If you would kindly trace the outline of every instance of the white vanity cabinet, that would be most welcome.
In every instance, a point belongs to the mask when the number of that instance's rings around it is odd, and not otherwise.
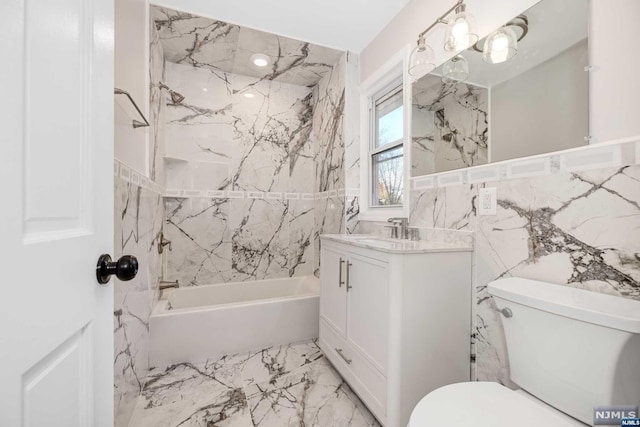
[[[377,247],[375,242],[334,235],[322,236],[321,247],[320,346],[330,361],[383,425],[387,427],[404,427],[415,404],[427,393],[443,385],[470,380],[471,248],[429,244],[401,247]]]

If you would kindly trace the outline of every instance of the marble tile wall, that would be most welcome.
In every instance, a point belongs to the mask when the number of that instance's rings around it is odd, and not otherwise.
[[[149,68],[150,77],[149,132],[149,178],[116,160],[114,164],[114,260],[123,255],[135,255],[141,267],[136,278],[128,282],[121,282],[114,278],[114,421],[116,427],[127,426],[137,400],[142,390],[148,372],[149,330],[149,317],[158,297],[158,285],[162,272],[162,259],[157,250],[157,239],[163,223],[163,189],[161,185],[163,172],[165,94],[156,84],[164,79],[164,55],[155,30],[151,25]]]
[[[167,85],[185,97],[181,102],[167,104],[165,178],[167,195],[179,194],[183,197],[166,197],[165,235],[173,242],[173,250],[167,254],[167,277],[187,286],[313,274],[314,270],[314,246],[318,233],[327,230],[341,230],[344,214],[343,132],[344,60],[341,59],[323,79],[313,88],[224,72],[213,72],[208,68],[167,62]]]
[[[165,60],[163,47],[160,41],[158,33],[155,29],[152,21],[150,27],[149,84],[150,82],[149,117],[150,124],[149,133],[149,178],[156,183],[163,183],[163,160],[165,145],[164,139],[166,102],[165,101],[167,94],[165,89],[161,89],[160,84],[165,82]]]
[[[360,185],[360,131],[359,127],[360,123],[360,104],[359,81],[360,72],[359,67],[359,60],[357,55],[347,52],[346,55],[346,69],[344,125],[345,157],[344,165],[345,173],[345,231],[350,234],[358,232],[359,201]]]
[[[314,251],[315,255],[314,274],[319,275],[320,234],[340,233],[344,231],[345,215],[345,170],[344,166],[345,156],[344,124],[346,67],[347,55],[345,54],[339,59],[331,73],[321,79],[314,89],[313,94],[314,103],[311,133],[310,137],[313,148],[313,162],[315,169],[314,190],[317,195],[314,205]]]
[[[128,282],[121,282],[114,278],[114,406],[116,426],[127,426],[136,401],[143,387],[148,371],[149,331],[149,319],[152,308],[156,301],[157,289],[162,270],[161,257],[157,251],[157,236],[162,226],[163,214],[163,207],[161,191],[145,178],[145,186],[141,182],[141,175],[116,160],[115,192],[114,205],[115,231],[114,260],[123,255],[135,255],[141,267],[136,278]]]
[[[425,76],[414,85],[412,109],[412,176],[417,176],[488,163],[488,90],[468,83],[444,84],[438,76]]]
[[[474,231],[476,249],[474,271],[475,302],[472,346],[475,359],[473,379],[495,381],[509,385],[509,370],[501,320],[492,298],[487,293],[486,284],[498,278],[511,276],[546,281],[640,300],[640,194],[640,164],[571,172],[558,172],[543,176],[504,180],[481,184],[468,184],[412,191],[410,223],[417,226]],[[485,186],[496,187],[498,199],[497,215],[493,216],[478,216],[477,211],[478,189]]]
[[[315,86],[320,79],[331,72],[333,65],[343,53],[341,51],[253,29],[156,6],[151,6],[151,13],[161,38],[167,60],[174,63],[189,65],[216,73],[228,73],[254,77],[261,80],[271,80],[295,85],[311,87]],[[271,59],[271,63],[261,68],[255,67],[250,60],[254,53],[266,54]]]

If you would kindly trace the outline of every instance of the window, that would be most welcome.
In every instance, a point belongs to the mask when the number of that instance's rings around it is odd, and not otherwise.
[[[401,82],[396,82],[392,87],[372,98],[371,109],[371,117],[370,148],[369,152],[371,177],[371,207],[392,206],[398,207],[403,205],[403,184],[404,180],[403,171],[403,139],[404,135],[403,116],[403,97],[402,86]]]

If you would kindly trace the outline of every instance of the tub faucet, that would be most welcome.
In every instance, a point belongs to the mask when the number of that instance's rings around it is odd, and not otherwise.
[[[409,235],[408,218],[404,217],[392,217],[387,220],[387,222],[391,223],[395,226],[400,226],[400,238],[403,239],[408,239]],[[397,238],[397,233],[396,236]]]
[[[164,247],[168,245],[168,248],[170,252],[172,249],[172,243],[164,237],[164,235],[162,231],[160,231],[157,237],[158,243],[157,247],[159,255],[160,254],[162,254],[164,250]]]
[[[177,279],[175,282],[167,281],[160,281],[159,284],[159,290],[163,290],[171,288],[179,288],[179,283]]]

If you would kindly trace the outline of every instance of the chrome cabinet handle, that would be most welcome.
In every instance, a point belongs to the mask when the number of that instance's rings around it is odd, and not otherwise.
[[[339,287],[341,287],[344,283],[342,276],[343,265],[345,261],[340,256],[339,261]]]
[[[353,264],[347,261],[346,266],[346,287],[347,293],[352,287],[350,284],[350,268]]]
[[[351,364],[352,363],[352,359],[347,359],[345,355],[342,353],[342,349],[336,348],[335,349],[338,354],[347,364]]]

